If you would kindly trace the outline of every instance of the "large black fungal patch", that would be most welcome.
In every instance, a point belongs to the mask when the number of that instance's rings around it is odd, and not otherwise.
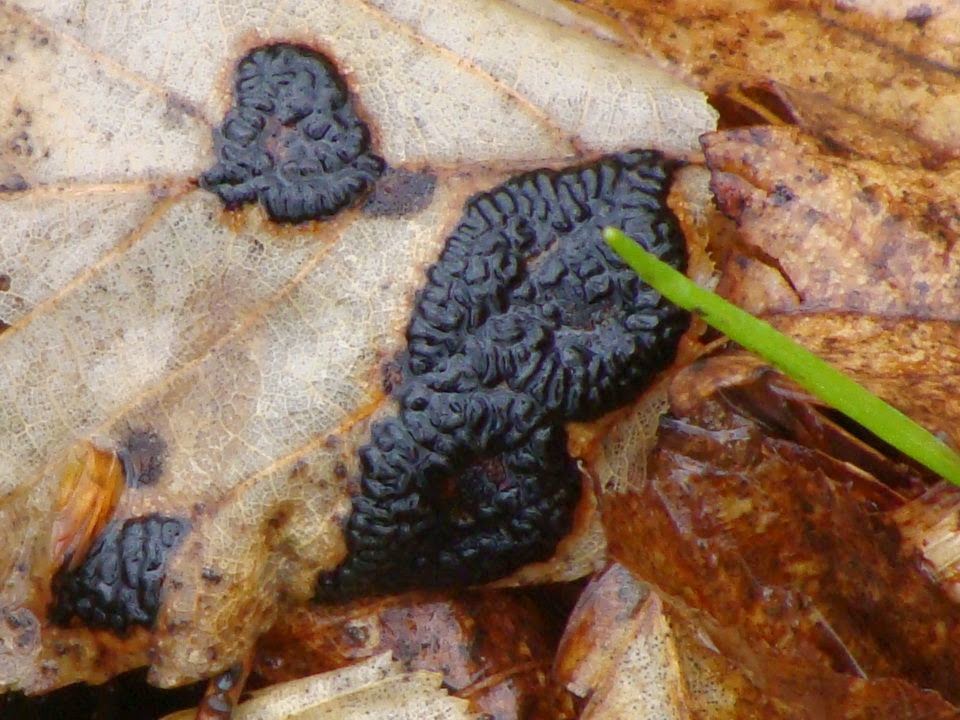
[[[277,44],[256,49],[241,59],[236,71],[234,107],[228,112],[221,126],[214,131],[214,144],[218,162],[202,176],[201,186],[217,194],[230,210],[258,199],[273,221],[293,223],[329,217],[361,197],[383,171],[383,161],[371,152],[369,132],[354,110],[346,86],[333,64],[321,54],[297,45]]]
[[[164,578],[167,555],[180,544],[187,530],[187,525],[180,519],[153,514],[111,523],[101,532],[81,564],[73,570],[62,569],[55,575],[52,587],[54,596],[51,620],[65,626],[74,615],[89,627],[110,629],[122,633],[133,625],[152,626],[159,608],[161,586]]]
[[[675,268],[684,268],[687,256],[682,234],[665,201],[672,164],[656,152],[641,151],[607,157],[596,163],[562,172],[539,171],[522,175],[468,201],[463,216],[417,296],[400,382],[393,384],[399,414],[372,425],[370,443],[360,449],[361,477],[347,529],[348,558],[336,571],[318,580],[317,599],[333,599],[418,587],[476,583],[496,579],[532,561],[546,559],[570,528],[580,486],[578,470],[566,451],[565,421],[592,419],[633,399],[674,357],[678,340],[688,324],[688,315],[667,302],[635,275],[603,242],[601,231],[607,225],[618,227]]]

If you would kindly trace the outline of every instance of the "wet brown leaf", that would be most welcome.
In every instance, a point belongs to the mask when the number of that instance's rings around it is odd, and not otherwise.
[[[750,356],[727,355],[697,363],[675,377],[670,394],[670,414],[662,420],[659,439],[645,470],[630,476],[624,494],[605,496],[604,509],[611,550],[637,577],[649,582],[710,638],[714,648],[768,698],[792,708],[789,717],[819,717],[842,709],[854,718],[885,707],[892,717],[956,717],[956,709],[919,688],[934,688],[948,700],[958,700],[955,678],[959,667],[960,607],[924,569],[917,548],[901,536],[896,513],[910,494],[923,492],[923,482],[889,461],[886,474],[880,471],[880,460],[827,420],[804,422],[804,416],[817,412],[806,397]],[[899,478],[900,492],[876,480]],[[859,467],[873,464],[873,474]]]
[[[662,598],[645,584],[638,582],[622,565],[614,564],[598,576],[588,585],[572,615],[557,655],[557,677],[572,693],[582,698],[580,718],[598,720],[605,718],[699,718],[736,717],[740,718],[783,717],[729,662],[704,644],[698,630],[663,603]]]
[[[343,667],[389,651],[405,671],[442,672],[444,686],[451,694],[469,701],[472,710],[496,720],[514,720],[522,718],[562,719],[572,717],[569,702],[553,685],[550,676],[554,645],[546,618],[530,599],[500,591],[457,596],[417,593],[327,608],[317,606],[293,610],[282,617],[258,642],[254,671],[254,685],[271,685]]]
[[[956,718],[959,712],[935,694],[900,680],[886,679],[870,680],[804,666],[788,653],[755,643],[737,645],[738,652],[729,652],[730,640],[704,613],[637,581],[627,569],[615,564],[589,584],[575,612],[558,655],[560,677],[584,700],[580,717],[595,720],[613,718],[727,720],[751,720],[755,718],[795,718],[803,720],[830,717],[861,718]]]
[[[640,605],[616,614],[598,595],[584,595],[589,611],[574,616],[564,649],[566,680],[600,717],[649,692],[638,674],[633,696],[613,690],[627,669],[624,646],[669,638],[671,650],[643,668],[659,667],[664,717],[786,716],[791,717],[956,717],[957,710],[927,687],[956,702],[958,538],[956,512],[959,496],[868,433],[844,421],[746,356],[725,354],[680,372],[669,387],[669,412],[652,455],[624,423],[605,439],[601,464],[612,462],[622,483],[604,486],[603,506],[611,550],[630,570],[662,592],[665,621],[625,630],[603,624],[603,614],[636,624]],[[958,445],[957,362],[956,170],[950,162],[957,154],[956,8],[946,4],[792,2],[739,4],[616,0],[586,3],[614,21],[591,31],[614,33],[712,94],[724,125],[764,124],[711,134],[702,139],[718,207],[738,225],[734,234],[714,222],[704,229],[720,274],[719,291],[787,332],[954,445]],[[687,622],[727,664],[727,679],[743,706],[695,711],[682,683],[699,675],[682,671],[680,629]]]

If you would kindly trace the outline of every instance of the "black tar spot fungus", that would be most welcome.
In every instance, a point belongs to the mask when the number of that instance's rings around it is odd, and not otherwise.
[[[347,88],[332,62],[317,52],[296,45],[278,44],[255,49],[241,60],[236,71],[234,107],[227,113],[221,126],[214,131],[214,144],[218,162],[201,177],[201,186],[217,194],[230,210],[258,199],[274,221],[294,223],[330,217],[365,193],[383,170],[383,161],[370,151],[370,134],[352,106]]]
[[[418,587],[467,584],[494,580],[530,562],[548,558],[569,529],[580,489],[579,473],[566,451],[565,421],[592,419],[633,399],[672,359],[689,317],[647,286],[602,242],[602,227],[617,226],[662,259],[682,269],[687,261],[683,236],[665,201],[672,164],[657,153],[644,151],[607,157],[599,162],[563,172],[539,171],[522,175],[471,199],[437,262],[428,271],[407,330],[407,353],[394,392],[399,414],[372,425],[370,443],[360,449],[360,486],[347,527],[348,558],[336,571],[319,579],[316,598],[326,600]]]
[[[153,514],[110,523],[101,533],[80,565],[71,571],[63,567],[54,577],[52,585],[54,600],[50,615],[55,624],[66,625],[74,615],[89,627],[109,629],[119,633],[125,632],[133,625],[152,626],[160,604],[160,594],[165,572],[165,562],[169,553],[177,547],[187,532],[187,525],[180,519]]]

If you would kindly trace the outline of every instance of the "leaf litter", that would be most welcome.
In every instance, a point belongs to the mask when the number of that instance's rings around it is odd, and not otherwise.
[[[584,429],[585,464],[595,481],[613,553],[624,566],[597,577],[633,604],[590,616],[597,594],[587,590],[567,632],[595,649],[582,653],[561,648],[557,668],[581,703],[583,718],[661,709],[666,717],[820,717],[842,711],[851,717],[953,717],[956,549],[955,494],[872,438],[838,422],[810,399],[747,356],[691,340],[679,365],[704,352],[705,359],[663,380],[644,404],[599,431]],[[622,0],[590,3],[590,13],[537,9],[550,33],[567,26],[601,55],[620,42],[712,96],[725,119],[762,125],[708,135],[702,143],[718,207],[711,206],[702,174],[674,208],[716,259],[721,292],[830,360],[940,436],[956,444],[956,363],[953,159],[957,153],[955,48],[949,7],[811,3],[732,9],[727,2],[664,7]],[[259,313],[293,296],[309,276],[301,267],[337,268],[360,253],[337,252],[359,235],[354,223],[270,236],[254,212],[228,228],[201,218],[217,208],[188,190],[179,157],[154,167],[141,162],[131,183],[114,173],[79,178],[65,161],[12,165],[4,182],[50,204],[82,190],[92,198],[118,196],[123,206],[110,241],[88,228],[92,261],[59,251],[76,269],[43,280],[48,288],[18,302],[22,319],[37,305],[44,320],[87,287],[138,244],[153,224],[214,228],[233,244],[226,257],[239,259],[260,246],[268,254],[258,271],[280,273],[231,316],[246,272],[219,281],[219,292],[200,291],[199,313],[214,323],[181,343],[187,358],[165,358],[116,396],[135,396],[182,363],[185,378],[170,398],[193,396],[191,367],[266,367],[262,346],[234,343],[257,335]],[[428,221],[374,230],[368,248],[438,222],[484,181],[482,165],[524,164],[599,147],[614,123],[603,120],[580,133],[510,65],[495,45],[474,54],[464,26],[446,35],[440,14],[404,5],[401,23],[388,19],[392,9],[359,4],[329,21],[343,30],[359,17],[396,40],[391,58],[353,61],[349,76],[356,88],[377,88],[382,79],[410,67],[413,45],[429,48],[428,58],[466,57],[467,78],[497,85],[504,126],[522,128],[514,145],[456,137],[456,127],[405,135],[388,93],[361,93],[364,109],[379,120],[385,156],[399,165],[437,164],[440,188],[453,187]],[[225,5],[215,22],[204,7],[182,27],[214,51],[205,55],[157,52],[164,46],[122,24],[147,23],[155,7],[118,15],[118,28],[84,19],[78,5],[48,8],[41,2],[34,17],[13,13],[30,27],[55,28],[51,37],[80,50],[77,67],[99,54],[148,97],[160,87],[181,134],[197,133],[200,158],[213,119],[222,115],[224,66],[248,40],[221,28],[247,26],[288,38],[304,19],[324,27],[314,12],[247,9],[240,24]],[[188,407],[166,400],[89,412],[111,388],[104,382],[76,404],[85,410],[46,433],[82,437],[84,427],[103,428],[107,446],[118,441],[102,418],[169,418],[175,437],[189,437],[174,419]],[[223,513],[212,534],[236,525],[251,539],[232,552],[254,558],[275,538],[258,526],[257,512],[270,507],[278,485],[242,480],[257,464],[239,452],[235,495],[256,512]],[[284,454],[311,487],[330,448],[304,445],[296,431]],[[305,552],[293,542],[280,570],[270,558],[257,560],[276,587],[301,587]],[[366,390],[326,396],[374,415],[382,400],[372,376],[357,370]],[[240,388],[215,416],[245,418],[260,388]],[[199,472],[208,478],[222,459],[248,448],[253,432],[215,451]],[[362,416],[329,425],[347,449],[365,430]],[[236,566],[227,573],[238,597],[252,598],[257,583]],[[24,466],[35,467],[68,450],[47,440]],[[211,600],[196,592],[176,616],[182,623],[198,606],[217,615]],[[396,341],[399,307],[370,336]],[[184,457],[203,457],[214,442],[205,436],[184,443]],[[412,75],[411,99],[429,95],[416,78],[445,78],[450,69]],[[402,266],[430,261],[430,242],[410,248]],[[173,494],[184,505],[209,483],[195,479]],[[668,411],[652,454],[649,427],[658,423],[658,408]],[[230,608],[210,624],[227,628],[238,610]],[[300,484],[285,483],[284,497],[300,503]],[[277,457],[278,445],[257,447],[251,457]],[[106,342],[91,336],[80,343],[99,354]],[[199,661],[185,675],[209,675],[211,666]],[[46,511],[39,492],[29,503],[39,517]],[[226,265],[214,248],[204,268]],[[196,205],[193,224],[178,212],[192,202]],[[630,621],[605,627],[604,613]],[[499,8],[493,17],[530,18]],[[270,618],[272,610],[255,601],[254,612]],[[336,505],[336,496],[317,500],[316,508]],[[212,386],[204,403],[223,403]],[[372,312],[352,306],[343,318]],[[191,327],[177,322],[171,338]],[[371,366],[364,354],[351,367]],[[643,133],[634,125],[619,138]],[[127,366],[106,377],[126,377]]]

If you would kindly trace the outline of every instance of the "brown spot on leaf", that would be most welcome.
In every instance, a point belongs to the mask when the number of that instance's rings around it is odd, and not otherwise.
[[[388,168],[375,184],[372,192],[362,207],[363,214],[374,216],[399,216],[412,214],[424,209],[430,204],[436,185],[436,175],[427,170],[418,172],[402,169]]]
[[[51,560],[54,568],[63,564],[69,570],[82,560],[93,541],[110,520],[123,488],[123,473],[122,464],[115,453],[98,447],[87,441],[80,441],[68,451],[61,467],[55,517],[52,530]]]
[[[118,454],[123,464],[127,487],[135,488],[154,485],[160,478],[163,472],[164,458],[168,449],[165,442],[155,431],[145,429],[132,430],[124,441]]]
[[[17,173],[13,173],[0,180],[0,193],[9,193],[22,192],[30,188],[30,186],[23,176]]]

